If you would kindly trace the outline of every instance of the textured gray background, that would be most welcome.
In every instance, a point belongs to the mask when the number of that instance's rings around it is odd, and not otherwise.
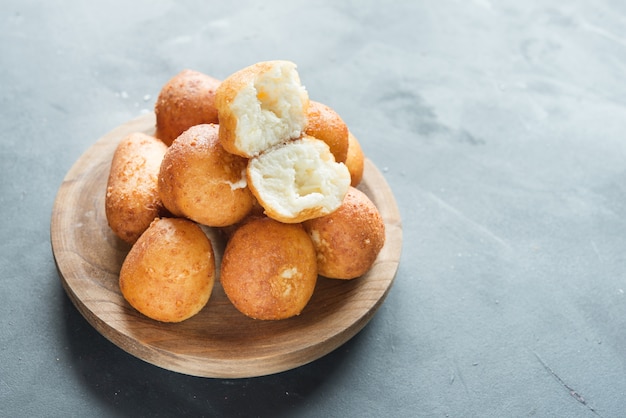
[[[0,326],[0,416],[383,416],[486,417],[519,416],[618,417],[626,410],[626,3],[617,0],[525,1],[504,0],[211,2],[207,1],[4,1],[0,5]],[[397,198],[403,219],[404,249],[394,288],[370,324],[351,341],[313,364],[273,376],[238,380],[201,379],[163,370],[133,358],[98,334],[80,315],[62,290],[49,243],[50,216],[56,192],[67,170],[94,141],[118,125],[151,109],[162,84],[184,67],[222,78],[242,67],[266,59],[294,60],[312,98],[336,108],[361,142],[366,153],[384,173]]]

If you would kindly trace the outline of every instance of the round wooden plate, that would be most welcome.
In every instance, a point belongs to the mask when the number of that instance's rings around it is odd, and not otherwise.
[[[285,371],[313,361],[332,351],[350,339],[368,323],[385,298],[394,280],[401,254],[402,232],[400,216],[393,194],[384,178],[371,161],[366,160],[363,180],[359,188],[367,194],[379,209],[386,226],[386,243],[371,270],[363,276],[351,281],[331,280],[320,277],[314,295],[300,316],[280,321],[263,321],[250,319],[236,310],[228,300],[217,280],[210,301],[200,313],[184,322],[175,324],[160,323],[139,314],[125,301],[118,288],[118,274],[129,247],[115,236],[108,227],[104,209],[105,190],[112,156],[119,141],[132,131],[154,134],[155,116],[150,113],[122,125],[101,138],[81,156],[67,174],[58,191],[51,218],[51,245],[63,286],[75,306],[91,325],[116,345],[140,359],[166,369],[195,376],[225,378],[253,377]],[[225,244],[220,235],[209,228],[204,228],[213,242],[218,264]]]

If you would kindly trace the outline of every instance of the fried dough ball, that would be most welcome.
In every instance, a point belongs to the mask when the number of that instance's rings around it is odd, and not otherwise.
[[[364,274],[370,269],[383,246],[385,241],[385,228],[383,219],[372,201],[363,192],[351,186],[341,206],[332,214],[304,222],[303,226],[311,238],[316,249],[318,270],[319,274],[328,278],[339,279],[354,279]]]
[[[249,213],[255,202],[252,194],[247,186],[246,177],[247,159],[226,152],[220,144],[218,136],[218,126],[213,124],[203,124],[191,127],[177,138],[168,149],[163,159],[158,179],[158,190],[164,205],[173,215],[185,217],[204,225],[214,227],[222,227],[237,223]]]
[[[284,224],[266,217],[252,218],[235,231],[225,248],[222,260],[220,278],[222,286],[228,298],[239,311],[251,318],[265,320],[279,320],[299,315],[311,298],[317,281],[317,266],[315,250],[310,238],[300,224]]]
[[[287,223],[296,223],[331,213],[340,206],[350,184],[350,175],[346,165],[336,162],[326,143],[313,137],[304,137],[276,147],[249,160],[247,168],[248,186],[268,216],[279,221]]]
[[[221,81],[197,71],[186,69],[177,74],[163,86],[155,103],[156,127],[156,136],[169,145],[181,134],[193,125],[203,124],[218,123],[218,116],[215,104],[215,93]]]
[[[163,207],[157,189],[157,180],[161,162],[167,150],[167,146],[161,141],[151,136],[141,133],[133,133],[123,138],[117,146],[113,156],[108,178],[105,199],[105,212],[108,224],[114,233],[124,241],[130,244],[134,243],[160,213]]]
[[[306,118],[309,101],[306,89],[302,86],[294,63],[287,61],[268,61],[257,63],[236,72],[225,79],[217,89],[215,102],[218,111],[220,127],[220,140],[223,146],[228,152],[250,158],[257,155],[269,148],[300,136],[307,124]]]
[[[148,317],[161,322],[180,322],[197,314],[207,303],[211,295],[215,279],[216,269],[212,244],[198,225],[187,219],[157,218],[132,247],[122,265],[119,277],[119,285],[124,298],[138,311]]]
[[[349,132],[348,127],[338,114],[331,108],[321,103],[311,100],[309,104],[307,116],[308,121],[305,131],[306,134],[322,140],[328,144],[331,151],[338,162],[345,162],[349,151],[349,140],[348,136]]]
[[[351,186],[356,187],[362,180],[364,168],[364,154],[357,138],[349,131],[349,143],[347,157],[345,163],[351,175]]]

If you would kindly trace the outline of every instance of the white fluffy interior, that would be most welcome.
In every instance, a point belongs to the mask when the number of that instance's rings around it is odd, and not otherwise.
[[[320,208],[323,214],[330,213],[340,206],[350,184],[350,176],[347,167],[342,163],[335,162],[334,158],[327,145],[322,141],[309,137],[305,137],[280,146],[276,147],[249,161],[249,181],[254,184],[264,206],[268,206],[283,216],[292,217],[307,209]]]
[[[231,105],[231,110],[235,115],[238,121],[236,129],[236,144],[238,148],[244,150],[251,156],[257,155],[264,150],[272,146],[300,136],[301,132],[305,129],[307,121],[304,107],[309,98],[305,88],[301,85],[299,77],[294,65],[289,62],[279,62],[272,69],[261,74],[254,81],[243,88],[237,95]]]

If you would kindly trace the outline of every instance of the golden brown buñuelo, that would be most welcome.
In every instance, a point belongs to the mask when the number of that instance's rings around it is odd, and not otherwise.
[[[122,265],[119,277],[119,285],[124,298],[137,310],[148,317],[163,322],[180,322],[197,314],[206,304],[211,296],[216,274],[215,259],[212,244],[200,227],[194,222],[180,218],[157,218],[131,248]]]
[[[313,293],[317,279],[317,266],[314,246],[301,224],[284,224],[267,217],[257,217],[246,221],[234,233],[226,245],[221,265],[220,281],[227,297],[240,312],[252,318],[266,320],[275,320],[284,319],[300,314],[309,301]]]
[[[105,211],[108,223],[114,233],[124,241],[132,245],[148,227],[154,218],[160,215],[162,211],[162,205],[157,188],[157,181],[161,162],[168,147],[161,141],[143,133],[133,133],[123,138],[117,146],[113,156],[109,173],[105,198]]]
[[[221,145],[218,138],[218,126],[213,124],[203,124],[191,127],[178,137],[167,150],[162,162],[158,179],[158,190],[164,205],[172,214],[188,218],[206,226],[223,227],[237,223],[247,215],[254,205],[254,198],[247,186],[245,171],[247,166],[247,160],[242,157],[226,152]]]
[[[215,93],[221,81],[195,70],[186,69],[177,74],[163,86],[155,103],[154,109],[156,117],[156,136],[169,146],[182,132],[193,126],[199,124],[218,123],[218,116],[215,104]]]

